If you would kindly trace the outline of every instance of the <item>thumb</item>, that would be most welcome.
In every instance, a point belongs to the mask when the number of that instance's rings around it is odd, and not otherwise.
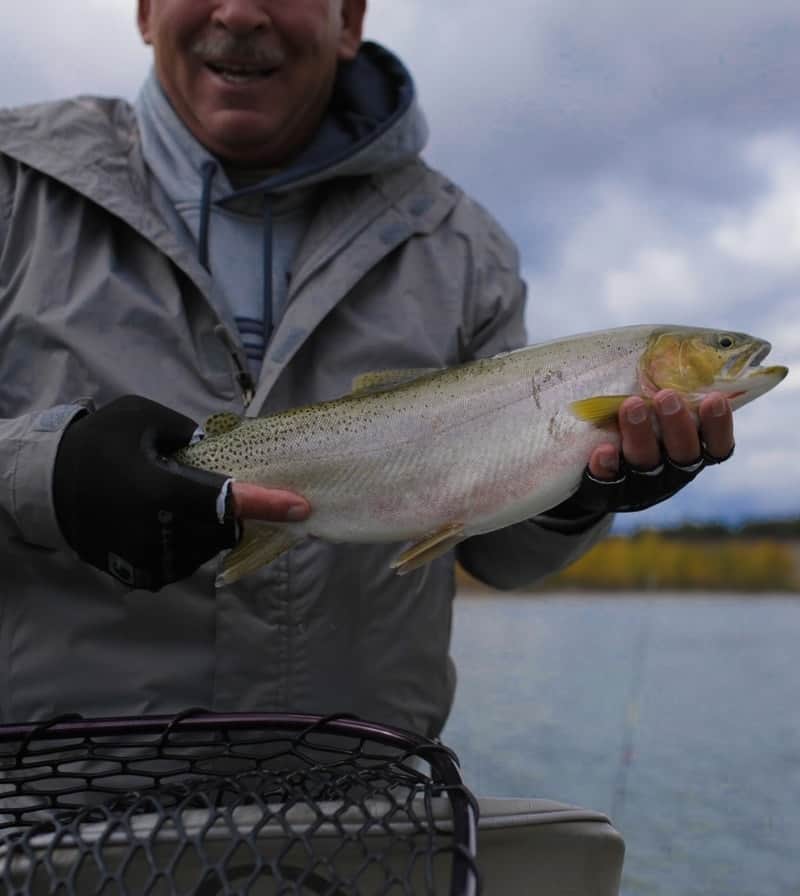
[[[252,519],[276,522],[298,522],[306,519],[311,514],[311,508],[307,500],[296,493],[287,490],[266,488],[250,483],[233,482],[232,489],[234,515],[240,519]]]

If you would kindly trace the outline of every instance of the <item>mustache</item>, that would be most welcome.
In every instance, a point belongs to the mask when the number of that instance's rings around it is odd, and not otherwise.
[[[283,63],[283,53],[277,48],[264,42],[263,36],[257,35],[236,36],[226,32],[212,33],[201,36],[191,47],[191,52],[202,58],[204,62],[219,63],[234,60],[239,63],[266,69],[276,68]]]

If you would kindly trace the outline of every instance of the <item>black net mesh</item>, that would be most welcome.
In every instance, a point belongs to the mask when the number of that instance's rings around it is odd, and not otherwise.
[[[476,804],[462,782],[454,755],[438,742],[351,718],[192,712],[173,718],[61,720],[39,726],[0,726],[0,881],[3,893],[59,896],[129,894],[216,896],[220,894],[348,894],[474,894],[479,888],[475,858]]]

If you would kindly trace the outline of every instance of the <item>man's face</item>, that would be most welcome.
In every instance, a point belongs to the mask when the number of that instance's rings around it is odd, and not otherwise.
[[[175,110],[197,139],[214,154],[240,164],[280,166],[307,142],[315,130],[328,103],[338,61],[352,59],[358,51],[366,0],[138,0],[138,24],[144,40],[153,46],[157,75]]]

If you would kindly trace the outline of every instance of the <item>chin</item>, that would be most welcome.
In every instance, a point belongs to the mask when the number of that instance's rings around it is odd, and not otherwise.
[[[227,122],[225,127],[208,128],[205,132],[205,138],[201,141],[216,155],[236,161],[254,162],[265,161],[270,164],[269,156],[282,151],[283,147],[279,145],[278,136],[280,129],[264,127],[263,122],[252,122],[252,116],[243,115],[238,109],[235,113],[226,114],[226,118],[233,118],[237,120]]]

